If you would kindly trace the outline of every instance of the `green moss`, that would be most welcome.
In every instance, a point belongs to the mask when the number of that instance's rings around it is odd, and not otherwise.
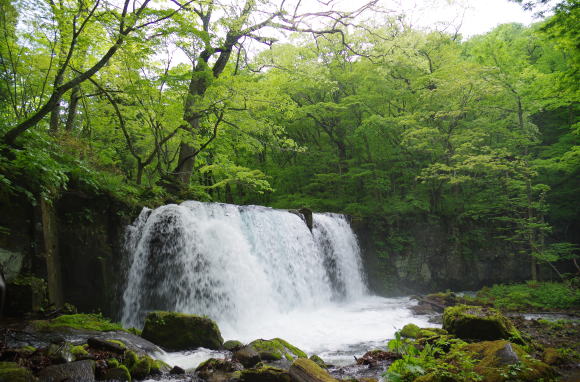
[[[308,359],[304,358],[297,358],[294,362],[290,368],[290,375],[298,374],[301,375],[306,374],[311,377],[310,379],[314,381],[321,382],[336,382],[336,379],[332,378],[328,372],[319,366],[314,362]]]
[[[37,349],[36,347],[28,345],[21,348],[20,349],[22,352],[30,354],[34,353]]]
[[[239,348],[243,347],[243,343],[239,342],[241,341],[231,340],[229,340],[225,342],[223,346],[226,350],[232,351]]]
[[[501,382],[509,380],[528,381],[549,381],[554,379],[556,375],[553,369],[548,365],[529,356],[522,347],[516,344],[512,344],[505,340],[498,340],[496,341],[487,341],[470,344],[464,346],[464,350],[472,353],[479,361],[475,367],[476,371],[483,376],[485,381],[492,382]],[[517,359],[510,362],[503,360],[499,353],[509,345],[517,356]]]
[[[446,308],[443,315],[443,328],[458,337],[464,339],[486,340],[509,339],[514,342],[521,343],[525,343],[519,332],[511,322],[496,309],[488,308],[477,306],[458,305]]]
[[[286,371],[281,369],[269,366],[263,366],[263,367],[247,369],[243,370],[239,374],[240,381],[247,382],[291,382],[290,374]]]
[[[147,316],[142,334],[142,337],[169,350],[180,350],[193,349],[199,347],[205,347],[211,349],[220,349],[223,344],[223,339],[216,323],[209,318],[196,315],[185,314],[173,312],[151,312]]]
[[[29,382],[34,380],[32,372],[26,368],[20,367],[17,363],[13,362],[0,362],[0,382]]]
[[[130,350],[125,352],[123,364],[129,368],[130,370],[139,360],[139,358],[135,352]]]
[[[259,353],[262,358],[272,358],[278,360],[285,358],[290,361],[292,361],[297,358],[307,358],[307,354],[301,350],[282,339],[276,338],[269,340],[258,339],[249,344]]]
[[[411,323],[404,326],[400,331],[400,335],[407,338],[418,338],[420,330],[422,330],[416,325]]]
[[[130,373],[127,367],[123,365],[117,365],[119,366],[112,367],[104,372],[103,378],[106,380],[122,381],[126,381],[131,382],[132,378]]]
[[[85,357],[89,355],[88,350],[87,352],[88,345],[84,345],[73,346],[71,349],[71,353],[75,356],[75,358]]]
[[[151,367],[154,361],[148,356],[144,356],[135,363],[131,369],[130,367],[130,373],[133,378],[138,379],[143,379],[149,375],[151,371]]]
[[[313,355],[309,357],[310,360],[314,362],[319,366],[326,369],[328,367],[322,358],[317,355]]]
[[[40,330],[68,327],[78,329],[82,329],[100,331],[114,331],[118,330],[122,331],[126,331],[120,324],[111,322],[99,314],[75,314],[73,315],[63,315],[51,320],[45,321],[35,321],[33,322],[36,328]]]
[[[116,368],[120,366],[121,365],[119,361],[115,358],[111,358],[107,360],[107,363],[108,367],[112,368]]]
[[[123,342],[119,340],[107,340],[107,342],[118,345],[124,350],[128,349],[127,348],[126,344]]]

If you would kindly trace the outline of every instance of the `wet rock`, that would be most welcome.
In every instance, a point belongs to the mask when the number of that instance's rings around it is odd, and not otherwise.
[[[371,350],[363,355],[362,357],[357,359],[356,362],[357,365],[368,365],[372,367],[377,366],[380,362],[387,361],[393,361],[401,358],[401,355],[397,353],[380,350]]]
[[[483,340],[487,340],[510,339],[519,343],[523,343],[521,336],[513,324],[496,309],[475,306],[457,305],[458,306],[446,308],[443,317],[443,329],[456,336],[462,339]]]
[[[223,348],[230,351],[235,351],[243,347],[245,345],[241,342],[236,340],[228,340],[223,344]]]
[[[4,310],[4,315],[11,317],[22,317],[27,313],[39,311],[46,296],[46,283],[41,279],[33,277],[23,277],[21,276],[6,284],[6,290]]]
[[[131,381],[131,376],[128,370],[125,366],[121,365],[121,366],[105,370],[101,375],[100,379],[108,381]]]
[[[195,371],[198,376],[205,380],[210,381],[215,381],[228,380],[232,373],[243,370],[243,366],[239,363],[235,361],[220,359],[211,358],[198,366]]]
[[[182,368],[178,366],[174,366],[169,372],[170,374],[175,375],[181,375],[185,374],[185,370]]]
[[[52,362],[57,364],[62,363],[72,362],[75,358],[73,354],[73,345],[67,342],[63,342],[58,344],[50,344],[47,350],[47,355]]]
[[[325,370],[312,361],[304,358],[297,358],[294,362],[290,368],[289,373],[291,377],[293,382],[336,382],[337,380],[330,376],[330,374]]]
[[[245,382],[291,382],[291,378],[289,373],[285,370],[274,367],[266,366],[262,366],[264,367],[243,370],[240,374],[240,381]]]
[[[233,354],[233,358],[241,363],[245,368],[250,368],[256,365],[261,359],[259,353],[251,346],[245,346],[238,350]]]
[[[21,367],[15,362],[0,362],[0,382],[31,382],[35,380],[31,371],[25,368]]]
[[[95,362],[91,360],[84,360],[63,364],[50,366],[45,368],[38,373],[39,382],[53,382],[76,381],[90,382],[95,380]]]
[[[171,312],[152,312],[147,315],[144,328],[142,333],[142,337],[152,342],[169,350],[181,350],[194,349],[200,347],[204,347],[210,349],[220,349],[223,345],[223,339],[216,323],[209,318],[193,315]]]
[[[260,357],[263,361],[275,361],[285,359],[289,361],[292,361],[298,358],[307,358],[306,353],[282,339],[278,338],[267,340],[259,339],[252,342],[248,345],[254,348],[259,353]]]
[[[99,338],[92,337],[87,339],[88,345],[92,348],[105,351],[119,354],[123,354],[127,348],[121,341],[115,340],[110,340]]]

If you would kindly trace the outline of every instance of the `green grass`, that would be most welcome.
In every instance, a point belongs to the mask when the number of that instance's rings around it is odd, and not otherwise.
[[[63,315],[51,320],[43,321],[36,321],[35,324],[39,329],[46,329],[68,327],[78,329],[85,329],[99,331],[116,331],[114,330],[127,331],[120,324],[112,322],[99,314],[75,314],[71,315]]]
[[[495,285],[490,288],[483,288],[478,294],[478,298],[486,303],[490,303],[501,309],[508,310],[554,310],[578,308],[580,305],[580,290],[572,287],[564,283],[547,283],[530,282],[523,284],[501,285]]]

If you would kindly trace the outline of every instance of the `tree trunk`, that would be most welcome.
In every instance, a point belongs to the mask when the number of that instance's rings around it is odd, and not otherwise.
[[[72,90],[70,97],[69,103],[69,107],[66,121],[65,126],[65,130],[69,132],[73,130],[74,124],[76,118],[76,114],[78,106],[79,98],[80,86],[75,86]]]

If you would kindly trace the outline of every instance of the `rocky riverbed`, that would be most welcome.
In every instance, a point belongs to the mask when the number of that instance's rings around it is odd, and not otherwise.
[[[164,381],[197,381],[220,382],[224,381],[311,382],[344,380],[353,381],[401,380],[406,381],[526,381],[549,380],[577,381],[579,376],[579,322],[574,315],[566,320],[527,319],[518,315],[505,316],[490,307],[461,305],[432,296],[422,297],[416,310],[442,322],[442,328],[433,327],[422,328],[414,324],[408,324],[395,333],[395,338],[375,348],[359,349],[359,355],[347,364],[334,365],[314,354],[309,354],[281,338],[259,339],[244,343],[237,341],[224,341],[217,325],[207,318],[166,312],[148,314],[143,332],[122,330],[96,315],[69,315],[50,320],[36,320],[3,322],[0,361],[0,381],[90,381],[99,380],[120,381],[141,380]],[[196,367],[183,368],[170,363],[177,351],[191,359],[198,355]],[[430,311],[421,305],[429,305],[441,313]]]

